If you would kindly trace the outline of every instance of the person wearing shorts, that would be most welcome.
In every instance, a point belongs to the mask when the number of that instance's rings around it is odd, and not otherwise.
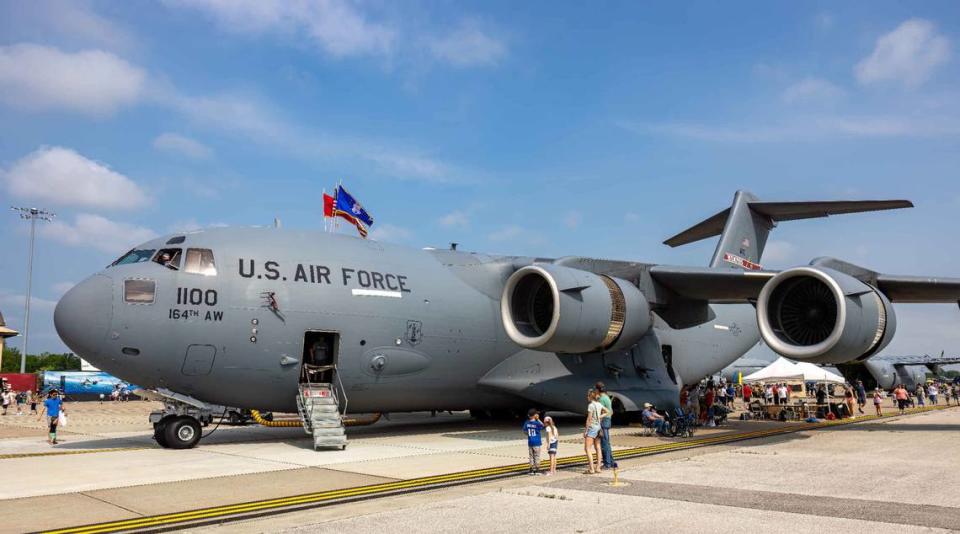
[[[907,407],[908,399],[908,393],[903,384],[899,384],[897,388],[893,392],[896,400],[898,409],[900,414],[904,414]]]
[[[584,447],[588,461],[589,468],[586,474],[595,474],[600,472],[602,460],[602,453],[599,435],[601,431],[601,421],[604,416],[608,414],[607,409],[598,401],[599,395],[595,389],[590,389],[587,394],[588,403],[584,434]]]
[[[546,416],[543,421],[547,435],[548,443],[548,452],[550,467],[547,475],[554,475],[556,472],[559,435],[557,428],[554,421],[551,416]]]
[[[61,413],[65,413],[62,404],[62,400],[59,396],[58,390],[54,389],[49,394],[48,399],[44,401],[43,408],[38,416],[38,421],[46,413],[48,420],[49,427],[48,434],[48,443],[54,445],[58,443],[57,438],[57,429]]]

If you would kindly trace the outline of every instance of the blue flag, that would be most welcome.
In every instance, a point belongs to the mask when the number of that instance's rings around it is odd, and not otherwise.
[[[372,226],[374,221],[362,206],[340,185],[337,189],[335,201],[335,209],[340,212],[344,213],[353,217],[367,226]]]

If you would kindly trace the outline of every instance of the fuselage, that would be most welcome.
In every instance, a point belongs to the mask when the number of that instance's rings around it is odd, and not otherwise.
[[[499,312],[504,281],[517,267],[537,260],[444,250],[419,250],[329,233],[259,228],[227,228],[167,236],[140,245],[129,255],[75,287],[61,301],[54,316],[59,334],[76,353],[112,374],[147,388],[162,387],[216,404],[277,411],[296,411],[295,398],[307,341],[314,332],[335,335],[337,378],[352,413],[514,407],[525,402],[572,409],[581,405],[584,385],[603,379],[612,391],[622,390],[629,408],[637,406],[647,398],[669,406],[680,386],[716,372],[748,351],[759,340],[754,308],[747,304],[712,305],[709,321],[679,331],[655,316],[653,328],[639,345],[617,354],[561,355],[524,350],[506,337]],[[551,386],[536,393],[514,384],[520,379]],[[176,270],[162,263],[161,252],[179,260]]]

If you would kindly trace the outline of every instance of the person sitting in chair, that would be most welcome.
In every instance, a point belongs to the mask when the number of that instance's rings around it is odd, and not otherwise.
[[[649,403],[644,403],[644,408],[641,415],[643,424],[650,427],[654,428],[657,433],[661,435],[665,434],[667,422],[665,418],[655,411],[653,405]]]

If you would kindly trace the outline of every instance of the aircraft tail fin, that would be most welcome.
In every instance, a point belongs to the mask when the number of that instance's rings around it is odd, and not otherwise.
[[[830,215],[914,207],[912,203],[906,200],[789,202],[763,202],[747,191],[737,191],[732,206],[712,216],[666,240],[664,244],[675,247],[719,235],[720,239],[711,262],[710,267],[726,267],[753,270],[759,270],[762,254],[770,231],[781,221],[826,217]]]

